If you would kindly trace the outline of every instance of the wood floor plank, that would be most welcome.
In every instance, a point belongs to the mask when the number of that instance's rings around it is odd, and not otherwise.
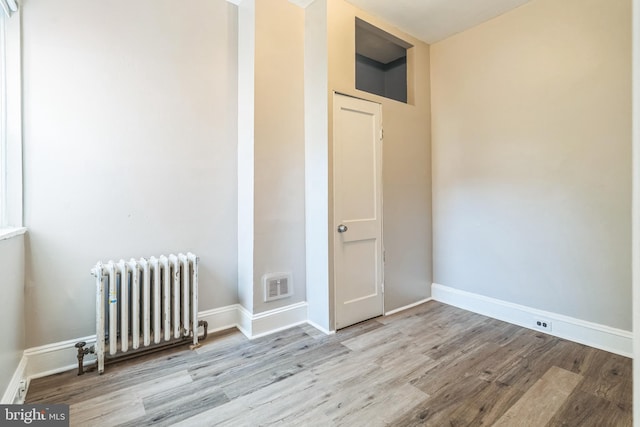
[[[393,424],[394,420],[421,403],[428,397],[425,393],[406,383],[387,389],[372,389],[365,393],[356,394],[346,405],[336,407],[334,411],[326,411],[325,413],[332,426],[385,426]],[[307,419],[311,423],[314,419]]]
[[[112,394],[111,398],[99,399],[96,398],[88,400],[81,405],[77,404],[70,405],[69,410],[69,418],[72,426],[95,426],[95,427],[120,425],[139,417],[144,416],[145,412],[143,405],[140,398],[129,396],[113,396]]]
[[[103,375],[96,375],[95,369],[88,371],[85,375],[77,376],[77,371],[73,370],[36,380],[30,387],[26,403],[73,403],[77,401],[97,397],[155,379],[160,371],[165,375],[182,372],[195,360],[196,354],[183,348],[168,349],[162,352],[147,355],[134,359],[123,361],[110,365]],[[59,401],[60,396],[64,396],[65,401]]]
[[[298,351],[299,347],[304,347],[316,342],[298,328],[291,328],[296,330],[281,336],[273,336],[269,339],[261,338],[259,342],[248,342],[240,344],[236,349],[219,353],[215,352],[209,352],[206,357],[190,366],[189,370],[194,379],[201,377],[210,376],[218,377],[221,383],[237,380],[269,365],[271,361],[280,361],[284,357]]]
[[[250,365],[247,369],[228,374],[218,376],[221,388],[229,398],[233,399],[289,377],[329,359],[348,353],[348,349],[336,342],[323,343],[317,341],[312,345],[306,344],[298,348],[293,352],[284,354],[269,363],[259,363]]]
[[[583,378],[579,375],[571,372],[554,366],[547,371],[540,380],[539,380],[494,424],[494,427],[510,427],[516,425],[524,425],[532,427],[539,426],[545,426],[551,419],[567,399],[574,389]]]
[[[557,411],[553,418],[549,421],[548,426],[553,427],[581,426],[582,427],[630,427],[632,424],[632,417],[631,408],[616,404],[608,400],[593,395],[578,389],[576,389],[567,399],[563,406]]]
[[[524,392],[516,388],[494,382],[482,389],[476,394],[471,396],[467,399],[455,409],[451,411],[447,418],[449,425],[466,426],[488,426],[492,425],[514,404],[521,398]]]
[[[452,330],[448,330],[441,341],[426,352],[427,355],[434,359],[446,358],[459,352],[463,352],[467,349],[481,346],[485,343],[490,342],[497,345],[505,335],[511,333],[510,325],[504,322],[496,324],[492,320],[485,317],[476,315],[480,323],[469,323],[465,333],[455,333],[451,337]]]
[[[215,378],[207,378],[200,381],[194,381],[147,396],[142,399],[144,414],[123,424],[128,427],[149,426],[159,427],[172,425],[179,421],[189,418],[202,412],[217,407],[230,401],[230,400],[219,387]]]
[[[236,346],[229,348],[224,346],[217,350],[211,350],[206,353],[206,357],[191,365],[190,370],[194,375],[198,374],[207,375],[218,375],[232,370],[245,369],[248,365],[262,362],[264,358],[278,358],[280,354],[284,354],[308,341],[312,341],[306,333],[298,328],[291,328],[280,333],[250,341],[245,339]],[[199,372],[202,368],[203,372]]]
[[[317,387],[325,391],[322,401],[316,402],[312,413],[302,418],[312,421],[314,414],[324,414],[332,422],[328,425],[356,425],[365,420],[374,425],[384,425],[397,415],[394,414],[402,413],[427,397],[425,393],[408,384],[406,378],[410,377],[415,370],[419,369],[422,362],[419,357],[408,360],[398,360],[397,367],[377,365],[367,353],[351,353],[347,356],[343,356],[341,360],[328,362],[314,369],[317,379]]]
[[[220,426],[253,425],[268,425],[290,417],[301,417],[308,408],[308,403],[312,402],[314,408],[316,402],[322,399],[324,392],[316,386],[317,380],[311,371],[306,371],[294,376],[290,377],[280,382],[271,384],[258,390],[251,394],[242,396],[216,408],[199,414],[175,424],[177,426],[215,425]]]
[[[369,349],[374,349],[383,344],[390,342],[410,342],[409,338],[402,335],[392,328],[387,327],[372,330],[341,342],[341,344],[353,351],[361,351]]]
[[[94,426],[115,425],[130,421],[145,414],[143,399],[154,394],[175,388],[192,382],[191,378],[185,370],[170,375],[162,376],[125,388],[98,396],[70,405],[70,418],[76,426],[90,425]]]
[[[541,341],[537,341],[535,346],[528,349],[528,351],[518,358],[516,362],[504,372],[498,376],[497,381],[504,384],[519,388],[524,391],[528,390],[531,386],[537,382],[555,363],[559,363],[562,356],[562,352],[554,351],[555,347],[560,343],[559,339],[553,337],[549,337]]]
[[[474,377],[463,377],[451,382],[434,394],[399,417],[392,421],[391,425],[404,426],[422,425],[427,426],[441,426],[448,425],[451,418],[451,414],[469,399],[481,393],[485,389],[492,384]]]
[[[451,376],[449,371],[453,370],[466,377],[467,372],[481,370],[476,367],[482,364],[483,361],[500,351],[501,347],[493,343],[485,343],[467,351],[459,351],[450,359],[439,361],[439,363],[419,377],[411,381],[411,384],[429,394],[433,395],[442,389],[459,380],[461,376]]]
[[[628,393],[628,389],[631,388],[632,377],[631,366],[628,362],[628,359],[621,356],[608,354],[604,352],[596,351],[591,351],[592,356],[590,365],[587,366],[584,371],[585,379],[580,386],[581,390],[623,406],[627,408],[631,407],[632,396]]]
[[[197,347],[194,351],[199,354],[217,353],[221,354],[227,351],[232,351],[239,346],[247,344],[250,342],[248,338],[242,334],[238,334],[236,328],[232,328],[220,331],[213,334],[209,334],[207,341],[216,341],[216,346],[204,345]]]

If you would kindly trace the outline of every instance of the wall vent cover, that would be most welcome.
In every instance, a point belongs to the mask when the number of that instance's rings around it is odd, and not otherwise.
[[[289,297],[293,295],[293,286],[291,273],[267,273],[262,277],[264,292],[264,301],[266,302]]]

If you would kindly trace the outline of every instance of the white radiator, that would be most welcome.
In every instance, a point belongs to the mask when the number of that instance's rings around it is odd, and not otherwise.
[[[98,362],[98,372],[103,374],[105,358],[125,353],[192,338],[194,347],[198,345],[198,257],[191,253],[181,254],[126,261],[99,263],[91,270],[96,279],[96,339],[95,351]]]

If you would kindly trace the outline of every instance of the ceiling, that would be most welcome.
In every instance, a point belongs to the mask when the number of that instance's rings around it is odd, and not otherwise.
[[[417,38],[429,44],[439,41],[489,20],[526,3],[531,0],[392,0],[347,0],[348,2]]]

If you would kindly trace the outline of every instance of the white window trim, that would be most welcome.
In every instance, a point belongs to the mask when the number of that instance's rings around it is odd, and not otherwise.
[[[5,130],[4,134],[0,138],[0,147],[4,164],[0,165],[0,184],[3,189],[0,193],[2,209],[0,213],[0,230],[9,229],[11,233],[20,228],[23,224],[22,137],[22,103],[21,99],[22,91],[21,66],[21,17],[19,11],[12,14],[12,17],[3,17],[0,21],[0,42],[3,47],[0,51],[4,58],[2,62],[2,73],[3,77],[0,82],[6,89],[3,93],[7,94],[0,101],[0,111],[7,111],[0,119]]]
[[[7,240],[9,239],[26,233],[27,229],[23,227],[17,227],[15,228],[4,228],[0,229],[0,241]]]

